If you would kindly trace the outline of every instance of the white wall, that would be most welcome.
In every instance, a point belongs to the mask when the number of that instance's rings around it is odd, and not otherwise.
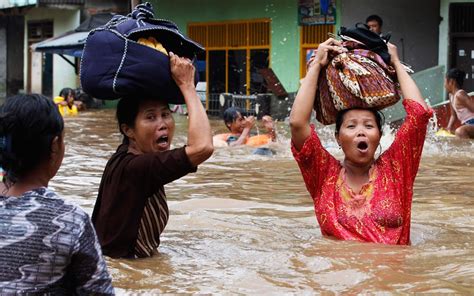
[[[26,89],[28,69],[28,47],[27,40],[28,36],[27,27],[28,21],[37,20],[52,20],[54,30],[53,35],[57,36],[74,29],[80,24],[80,11],[77,9],[62,9],[40,8],[34,8],[25,16],[25,42],[24,65],[24,78],[25,84],[24,88]],[[73,67],[65,61],[59,56],[59,55],[53,54],[53,96],[58,95],[61,89],[65,87],[69,87],[73,88],[77,87],[77,78]],[[74,63],[74,58],[70,57],[68,58]]]

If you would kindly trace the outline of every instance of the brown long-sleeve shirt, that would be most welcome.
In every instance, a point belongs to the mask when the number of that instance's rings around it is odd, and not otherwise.
[[[136,254],[136,247],[140,229],[142,234],[146,232],[141,222],[144,215],[145,208],[153,196],[161,196],[161,205],[166,202],[164,191],[164,185],[197,170],[190,162],[185,152],[185,147],[162,152],[137,155],[128,152],[128,145],[121,144],[106,165],[102,178],[97,199],[92,216],[92,221],[95,227],[104,254],[111,257],[128,257],[143,256],[143,254]],[[152,233],[153,240],[159,244],[159,235],[166,225],[168,214],[168,208],[161,206],[162,210],[167,212],[157,216],[161,221],[159,233]]]

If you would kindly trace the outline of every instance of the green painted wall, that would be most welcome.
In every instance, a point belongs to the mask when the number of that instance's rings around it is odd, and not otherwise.
[[[203,22],[237,20],[242,20],[262,18],[271,18],[271,67],[274,71],[288,92],[295,92],[299,85],[299,27],[297,23],[297,0],[245,0],[233,1],[211,0],[151,0],[155,11],[155,18],[164,18],[174,21],[179,27],[181,31],[186,32],[186,27],[189,22]]]

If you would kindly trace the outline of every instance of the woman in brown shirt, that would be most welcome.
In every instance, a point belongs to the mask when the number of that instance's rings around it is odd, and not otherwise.
[[[170,146],[174,135],[175,123],[170,110],[166,102],[141,98],[123,98],[117,106],[117,116],[120,131],[124,136],[123,142],[108,162],[102,178],[92,218],[104,254],[113,257],[150,257],[160,244],[160,235],[167,223],[169,214],[163,185],[177,179],[191,172],[195,172],[198,165],[210,157],[213,151],[211,129],[207,116],[194,87],[194,68],[189,60],[170,53],[171,73],[185,99],[189,117],[187,146],[170,150]]]

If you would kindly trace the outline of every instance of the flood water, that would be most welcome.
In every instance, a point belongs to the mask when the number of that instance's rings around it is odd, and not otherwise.
[[[424,292],[441,293],[474,294],[474,142],[428,138],[415,184],[412,211],[411,246],[393,246],[332,240],[322,237],[315,216],[312,202],[290,151],[288,125],[281,121],[278,125],[279,141],[272,148],[277,152],[273,157],[251,155],[251,148],[217,148],[213,156],[198,168],[197,172],[165,186],[170,210],[170,220],[162,236],[158,255],[151,258],[135,260],[106,259],[118,293],[164,293],[271,294],[358,293],[382,294],[387,292],[410,293]],[[66,155],[61,169],[50,185],[63,196],[82,206],[88,213],[92,212],[102,172],[107,160],[115,150],[121,139],[117,129],[113,110],[82,112],[78,118],[66,118]],[[176,125],[175,147],[186,143],[187,124],[185,116],[175,115]],[[321,132],[322,143],[340,159],[330,128],[324,128]],[[224,132],[222,121],[212,120],[213,130]],[[389,134],[382,139],[383,148],[387,148],[393,137]]]

